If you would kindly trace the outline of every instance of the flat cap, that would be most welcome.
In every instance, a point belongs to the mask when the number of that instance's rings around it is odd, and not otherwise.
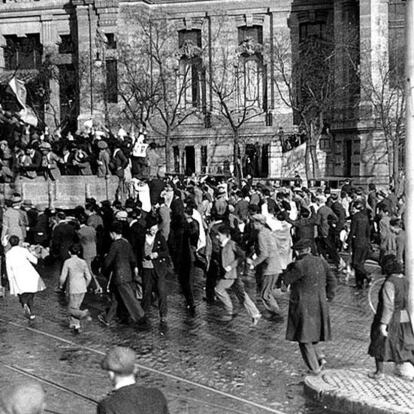
[[[311,241],[308,239],[301,239],[293,245],[293,249],[297,251],[298,251],[310,248],[311,246]]]
[[[101,367],[105,370],[114,372],[118,374],[125,375],[131,375],[134,371],[136,355],[132,349],[125,347],[115,346],[107,352],[101,363]]]

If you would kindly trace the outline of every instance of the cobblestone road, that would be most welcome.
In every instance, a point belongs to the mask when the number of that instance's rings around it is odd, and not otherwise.
[[[97,322],[96,317],[103,307],[101,298],[89,295],[86,302],[94,317],[80,336],[74,336],[68,329],[64,300],[53,290],[55,283],[50,275],[45,278],[49,289],[37,295],[35,300],[36,320],[29,325],[22,315],[17,299],[12,297],[0,298],[0,332],[2,337],[0,359],[0,386],[19,380],[28,375],[33,375],[43,381],[48,394],[49,411],[61,413],[93,413],[95,403],[110,389],[109,381],[98,365],[102,355],[108,347],[115,344],[132,346],[139,354],[139,382],[160,387],[167,395],[172,413],[296,413],[320,413],[324,410],[307,402],[303,394],[303,378],[305,370],[296,344],[285,341],[285,323],[277,323],[263,319],[253,329],[245,310],[240,307],[238,316],[231,322],[217,322],[217,316],[222,309],[218,306],[208,306],[202,300],[202,279],[197,282],[198,299],[197,316],[194,320],[186,315],[184,302],[174,279],[169,280],[169,311],[168,328],[158,325],[157,308],[153,309],[150,328],[143,332],[128,326],[116,325],[107,329]],[[371,366],[372,362],[366,354],[372,313],[369,309],[366,294],[356,295],[350,286],[340,285],[335,302],[330,306],[334,341],[323,344],[331,368]],[[245,280],[250,296],[255,297],[255,287],[251,280]],[[280,304],[287,315],[288,296],[280,296]]]

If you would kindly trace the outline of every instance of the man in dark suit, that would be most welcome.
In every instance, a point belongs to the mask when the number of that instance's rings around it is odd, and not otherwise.
[[[305,239],[311,241],[311,250],[312,254],[317,255],[315,240],[315,232],[316,214],[312,205],[311,208],[311,212],[308,208],[302,207],[300,211],[300,217],[296,220],[290,219],[287,211],[284,212],[284,220],[292,225],[295,229],[294,241],[295,243],[301,240]]]
[[[165,182],[160,175],[160,172],[159,172],[156,177],[152,178],[149,182],[150,197],[151,205],[155,205],[159,202],[161,194],[165,187]],[[161,175],[163,175],[162,171]]]
[[[345,209],[342,204],[339,200],[339,193],[332,193],[330,196],[330,204],[329,206],[337,217],[337,220],[331,228],[332,236],[331,236],[334,242],[336,248],[341,248],[340,233],[344,229],[345,225],[346,217],[346,213]]]
[[[103,324],[108,325],[115,315],[119,307],[123,308],[122,316],[125,317],[127,313],[133,322],[140,323],[144,322],[144,312],[136,296],[133,278],[139,280],[136,258],[128,241],[122,237],[122,223],[116,221],[111,225],[110,232],[110,236],[113,241],[107,256],[105,258],[103,267],[104,273],[109,274],[109,285],[111,292],[111,305],[107,310],[106,315],[99,315],[98,318]]]
[[[146,233],[143,238],[139,239],[138,251],[142,260],[139,266],[142,270],[143,294],[142,306],[145,312],[150,311],[153,290],[158,293],[158,302],[159,314],[161,323],[166,323],[167,319],[167,296],[166,277],[168,270],[167,264],[169,259],[169,254],[167,244],[158,227],[158,220],[152,217],[148,217],[146,225]]]
[[[352,217],[350,231],[347,242],[352,251],[352,265],[355,271],[356,287],[358,289],[362,289],[365,280],[369,283],[371,279],[365,269],[364,264],[369,252],[370,238],[370,225],[368,216],[365,210],[363,201],[357,200],[354,204],[354,208],[355,212]]]
[[[116,346],[108,351],[101,363],[101,367],[108,372],[113,388],[112,392],[99,402],[97,408],[97,414],[168,414],[169,411],[166,398],[161,391],[155,388],[145,388],[136,384],[136,377],[135,379],[136,368],[135,364],[136,358],[135,352],[129,348]]]
[[[57,212],[56,217],[58,224],[54,228],[52,232],[51,243],[51,255],[58,260],[59,268],[59,273],[63,265],[63,262],[70,257],[69,249],[73,243],[78,242],[78,237],[76,233],[75,226],[67,221],[66,220],[66,216],[64,212]]]
[[[328,302],[334,299],[336,286],[336,279],[327,262],[322,258],[310,254],[310,241],[302,239],[294,245],[294,250],[298,253],[295,261],[291,263],[281,277],[285,284],[290,285],[291,289],[289,303],[288,321],[286,335],[286,340],[298,342],[303,359],[309,369],[311,374],[318,375],[326,362],[324,356],[318,352],[317,343],[321,341],[327,341],[331,339],[331,332]]]

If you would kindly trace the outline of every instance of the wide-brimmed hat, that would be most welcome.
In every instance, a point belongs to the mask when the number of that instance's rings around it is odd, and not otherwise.
[[[24,199],[26,200],[23,200],[23,206],[26,207],[32,207],[33,205],[32,201],[28,199]]]

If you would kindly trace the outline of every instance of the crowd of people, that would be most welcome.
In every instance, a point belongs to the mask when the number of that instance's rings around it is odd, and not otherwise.
[[[13,183],[19,180],[33,180],[40,176],[52,181],[57,181],[63,175],[77,175],[88,176],[93,175],[106,178],[112,175],[117,176],[119,180],[119,199],[125,201],[129,192],[129,187],[137,184],[138,180],[149,176],[154,178],[161,162],[154,143],[148,143],[145,125],[141,126],[136,134],[133,129],[129,133],[120,127],[116,134],[105,128],[101,130],[94,127],[92,121],[86,121],[82,129],[76,135],[69,132],[63,136],[59,129],[52,134],[46,126],[41,133],[29,125],[25,124],[19,124],[13,128],[11,133],[0,132],[0,182]],[[0,106],[0,122],[2,114]]]
[[[370,354],[376,358],[377,370],[374,377],[381,375],[384,361],[405,362],[412,359],[413,351],[401,341],[401,330],[387,331],[387,324],[395,320],[392,309],[395,300],[399,310],[406,310],[407,285],[402,276],[404,257],[404,195],[398,197],[392,187],[386,192],[370,184],[367,191],[346,180],[341,189],[299,187],[299,178],[291,188],[277,188],[269,181],[263,182],[211,176],[167,177],[158,167],[153,175],[146,172],[138,191],[123,202],[119,198],[113,202],[87,199],[86,204],[69,211],[42,209],[16,194],[5,202],[1,211],[3,257],[2,282],[8,285],[11,295],[17,295],[27,318],[32,321],[36,316],[34,300],[36,292],[46,288],[36,265],[40,257],[49,263],[57,292],[65,293],[67,297],[69,328],[79,335],[84,328],[82,320],[93,320],[90,312],[82,307],[87,290],[108,294],[107,309],[96,317],[105,327],[117,322],[146,326],[156,302],[160,324],[168,324],[168,292],[166,281],[168,276],[177,278],[183,298],[183,314],[196,319],[200,295],[207,304],[220,312],[218,320],[229,323],[235,316],[231,290],[245,309],[252,326],[257,326],[263,317],[276,323],[285,319],[277,297],[279,290],[290,290],[290,297],[286,338],[298,343],[304,361],[310,373],[318,375],[326,363],[325,356],[318,351],[317,343],[331,338],[328,302],[333,300],[340,275],[347,282],[350,274],[355,276],[355,294],[366,288],[372,283],[364,261],[374,257],[382,267],[387,279],[380,293],[380,305],[373,326]],[[253,276],[256,283],[256,296],[251,298],[244,287],[244,278]],[[195,292],[195,278],[202,276],[205,284],[203,292]]]

